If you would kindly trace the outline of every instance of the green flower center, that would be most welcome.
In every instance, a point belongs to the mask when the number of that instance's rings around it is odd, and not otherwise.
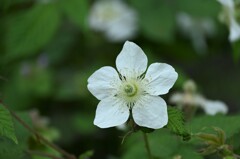
[[[126,84],[124,87],[124,91],[128,97],[132,97],[132,96],[136,95],[138,90],[136,85],[134,84]]]

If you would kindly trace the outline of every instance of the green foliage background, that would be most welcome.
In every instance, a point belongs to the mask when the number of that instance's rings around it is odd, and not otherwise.
[[[48,130],[44,131],[46,136],[50,136],[59,145],[71,153],[78,155],[83,154],[80,158],[85,158],[94,151],[92,158],[122,159],[147,158],[140,132],[132,135],[121,146],[121,138],[126,132],[120,131],[115,128],[105,129],[100,129],[93,125],[94,114],[98,101],[87,91],[87,78],[97,69],[105,65],[115,66],[115,59],[122,47],[124,42],[113,43],[105,38],[103,34],[90,29],[87,22],[89,12],[94,0],[0,0],[0,98],[3,103],[20,114],[27,121],[31,121],[28,112],[34,108],[39,110],[40,114],[49,118],[50,124],[58,133]],[[232,45],[228,42],[228,28],[217,20],[221,7],[217,1],[201,0],[148,0],[144,1],[134,0],[124,1],[137,11],[139,19],[139,28],[137,36],[132,40],[144,50],[149,59],[149,63],[156,62],[165,62],[171,64],[179,74],[179,78],[176,84],[169,94],[177,90],[181,90],[183,82],[190,78],[196,81],[201,92],[210,99],[219,99],[226,102],[230,111],[228,117],[222,116],[212,117],[204,116],[202,112],[197,112],[197,118],[187,124],[190,132],[200,132],[204,126],[217,126],[223,129],[229,137],[229,141],[237,149],[240,145],[233,141],[240,132],[239,111],[240,103],[239,99],[240,89],[239,83],[240,79],[240,67],[238,59],[240,54],[239,47],[239,42]],[[184,159],[198,159],[204,158],[197,153],[197,145],[193,142],[182,141],[180,137],[175,136],[165,129],[160,129],[149,135],[150,145],[153,149],[154,155],[166,159],[182,154]],[[216,26],[216,35],[207,39],[208,51],[198,53],[191,44],[191,40],[181,33],[176,22],[176,14],[184,12],[196,18],[212,18]],[[16,129],[16,136],[9,134],[1,134],[0,141],[0,158],[16,159],[16,155],[23,159],[34,158],[26,153],[26,149],[36,149],[36,143],[31,143],[31,135],[19,125],[14,122],[14,129]],[[0,118],[5,118],[4,109],[0,108]],[[9,139],[18,140],[18,145]],[[168,101],[169,95],[165,95],[164,99]],[[40,147],[48,152],[57,153]],[[13,129],[12,125],[5,129]]]

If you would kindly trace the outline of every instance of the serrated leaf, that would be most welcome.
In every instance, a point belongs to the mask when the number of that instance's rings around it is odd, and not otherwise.
[[[168,119],[169,117],[167,127],[168,128],[174,133],[180,136],[182,136],[183,140],[188,140],[190,139],[190,135],[185,126],[184,121],[183,115],[181,111],[180,110],[176,108],[168,107]]]
[[[6,32],[5,39],[5,47],[6,53],[5,58],[7,61],[24,56],[30,55],[35,53],[49,42],[56,32],[59,25],[60,19],[58,10],[54,4],[48,3],[50,4],[37,4],[30,8],[29,10],[20,12],[21,13],[14,14],[6,18],[5,23]]]
[[[65,1],[67,0],[61,0],[60,2],[60,6],[63,12],[67,15],[70,20],[80,27],[82,28],[80,29],[86,30],[88,25],[87,24],[87,20],[89,4],[87,3],[90,3],[86,0],[71,0]]]
[[[14,125],[10,112],[1,104],[0,105],[0,136],[4,136],[12,140],[17,144],[18,142],[17,138],[15,134],[15,130]]]
[[[31,135],[29,131],[24,128],[18,121],[14,120],[13,119],[16,130],[16,135],[18,139],[18,144],[16,144],[9,140],[5,137],[0,137],[0,158],[3,159],[30,159],[30,156],[24,151],[28,149],[28,143],[30,135]],[[17,113],[18,116],[29,125],[31,125],[30,123],[31,119],[29,117],[28,113]]]

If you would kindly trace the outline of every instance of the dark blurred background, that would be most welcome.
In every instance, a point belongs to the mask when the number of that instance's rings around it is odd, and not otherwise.
[[[235,114],[239,112],[240,78],[240,66],[238,61],[235,57],[230,43],[228,39],[228,28],[218,20],[219,15],[222,9],[221,5],[216,1],[202,0],[152,0],[144,1],[132,0],[120,1],[127,7],[123,14],[129,9],[134,13],[127,16],[135,16],[133,25],[134,35],[116,40],[111,39],[103,28],[97,29],[89,24],[89,17],[94,16],[94,4],[100,1],[86,0],[0,0],[0,99],[13,110],[25,112],[35,109],[43,116],[48,118],[50,127],[54,127],[55,133],[54,141],[68,151],[78,155],[88,150],[94,150],[94,158],[106,158],[113,159],[119,157],[124,151],[121,144],[121,137],[125,133],[115,128],[101,129],[93,125],[93,121],[98,100],[87,91],[87,79],[94,71],[103,66],[115,66],[115,60],[126,40],[133,41],[141,47],[149,58],[149,64],[156,62],[164,62],[173,66],[179,74],[179,78],[173,89],[163,97],[167,102],[171,92],[182,90],[182,84],[189,79],[193,79],[196,83],[200,92],[209,99],[225,101],[229,108],[229,114]],[[120,35],[122,30],[123,25],[117,28]],[[111,10],[106,12],[111,14]],[[112,16],[106,21],[111,20]],[[129,23],[123,21],[120,23]]]

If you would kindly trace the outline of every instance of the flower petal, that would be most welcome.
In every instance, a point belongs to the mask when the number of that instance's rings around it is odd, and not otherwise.
[[[137,124],[140,126],[156,129],[161,128],[167,124],[168,120],[167,106],[166,103],[161,97],[155,96],[145,95],[140,101],[136,102],[132,109],[132,112],[133,118],[136,124]]]
[[[134,77],[139,76],[145,72],[147,67],[147,57],[143,51],[139,46],[132,42],[126,41],[121,52],[120,53],[117,57],[116,62],[116,66],[121,75],[128,77]]]
[[[117,72],[114,68],[109,66],[105,66],[96,71],[89,77],[87,86],[89,90],[94,96],[100,100],[110,96],[114,96],[116,93],[118,87],[117,87],[120,82],[119,76]]]
[[[169,100],[171,103],[178,104],[182,104],[184,100],[184,94],[182,93],[176,92],[178,93],[175,93],[171,95]]]
[[[239,38],[240,40],[240,24],[238,24],[236,20],[235,21],[234,17],[230,17],[230,31],[229,40],[232,42],[234,42],[238,40]]]
[[[202,103],[202,107],[206,113],[206,114],[211,115],[216,115],[218,113],[226,114],[228,112],[228,108],[226,104],[224,102],[216,100],[217,101],[211,100],[205,100],[203,104]]]
[[[126,122],[129,116],[129,109],[126,104],[117,98],[115,97],[111,97],[101,100],[97,107],[96,114],[94,121],[94,125],[95,125],[101,128],[105,128],[112,127],[116,126],[121,125]]]
[[[145,79],[147,83],[147,92],[152,95],[160,95],[168,93],[169,90],[174,84],[177,79],[178,75],[173,67],[167,64],[163,63],[154,63],[150,65],[146,73],[145,78]]]
[[[231,9],[235,8],[234,7],[234,1],[232,0],[217,0],[218,2],[222,4],[222,5]]]

